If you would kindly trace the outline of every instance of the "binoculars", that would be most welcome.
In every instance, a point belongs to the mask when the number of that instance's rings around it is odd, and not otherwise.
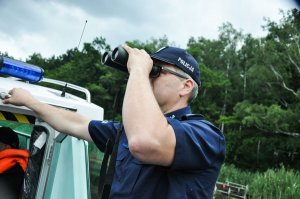
[[[127,51],[121,46],[117,46],[112,52],[108,52],[106,51],[103,55],[101,59],[101,63],[104,65],[111,67],[124,72],[128,73],[127,67],[128,55]]]
[[[101,63],[104,65],[111,67],[124,72],[128,73],[127,64],[128,58],[128,54],[126,50],[121,46],[117,46],[112,52],[105,52],[102,57],[101,59]],[[153,74],[157,73],[159,69],[158,68],[158,67],[154,65],[151,71],[150,76]]]

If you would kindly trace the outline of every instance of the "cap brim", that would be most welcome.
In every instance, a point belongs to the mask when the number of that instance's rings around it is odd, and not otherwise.
[[[176,65],[175,64],[166,59],[159,57],[158,57],[154,55],[149,56],[153,59],[167,63],[172,65]]]

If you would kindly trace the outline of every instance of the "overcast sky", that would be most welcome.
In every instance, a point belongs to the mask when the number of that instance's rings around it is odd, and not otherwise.
[[[223,23],[228,22],[232,23],[235,29],[243,31],[243,33],[250,33],[257,38],[266,35],[261,26],[265,24],[263,17],[269,18],[273,21],[277,21],[282,17],[279,13],[280,9],[286,11],[297,6],[290,0],[153,0],[149,1],[143,0],[33,0],[0,0],[0,51],[5,52],[17,59],[24,60],[35,52],[41,53],[43,57],[49,58],[53,55],[57,56],[63,54],[67,50],[78,46],[85,23],[87,21],[84,33],[79,48],[82,49],[83,42],[91,42],[97,37],[103,36],[112,48],[127,41],[138,40],[145,42],[154,38],[159,38],[165,35],[178,46],[185,48],[189,38],[202,36],[209,39],[217,38],[218,34],[218,29]]]

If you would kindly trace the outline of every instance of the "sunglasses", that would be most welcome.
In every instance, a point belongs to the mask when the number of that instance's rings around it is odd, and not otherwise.
[[[165,67],[154,64],[152,69],[150,73],[150,77],[152,78],[156,78],[160,76],[158,75],[160,75],[162,71],[167,72],[181,78],[186,79],[190,79],[184,75],[181,74],[169,69]]]

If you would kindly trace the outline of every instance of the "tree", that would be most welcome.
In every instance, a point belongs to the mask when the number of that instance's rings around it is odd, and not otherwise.
[[[268,20],[265,27],[269,32],[266,38],[266,46],[272,46],[266,49],[267,53],[271,53],[273,54],[272,58],[267,63],[274,76],[277,85],[279,86],[283,93],[292,98],[289,99],[286,98],[282,99],[283,102],[289,104],[291,100],[297,98],[297,92],[300,87],[300,80],[299,82],[300,74],[300,10],[294,9],[287,12],[287,15],[281,10],[282,18],[279,24]],[[275,51],[276,55],[273,55]]]
[[[240,76],[239,77],[240,71],[239,66],[238,47],[242,41],[243,37],[241,33],[233,28],[232,24],[227,23],[222,25],[219,29],[219,40],[209,40],[202,37],[198,38],[198,40],[192,37],[188,43],[188,49],[195,58],[206,67],[200,70],[206,72],[208,68],[212,71],[208,72],[211,74],[216,73],[216,74],[212,76],[219,76],[218,81],[214,81],[217,79],[206,79],[203,83],[204,90],[206,94],[206,90],[205,85],[208,81],[208,84],[219,84],[223,85],[217,89],[214,88],[213,96],[209,97],[211,98],[210,104],[215,104],[215,110],[206,110],[212,113],[216,113],[214,117],[215,120],[218,120],[220,116],[230,114],[231,110],[235,103],[239,101],[241,96],[239,92],[241,86],[242,88],[242,82]],[[203,81],[207,74],[203,74]],[[224,130],[224,124],[220,127]],[[208,101],[205,99],[201,99],[201,101]],[[220,83],[213,83],[218,82]]]

